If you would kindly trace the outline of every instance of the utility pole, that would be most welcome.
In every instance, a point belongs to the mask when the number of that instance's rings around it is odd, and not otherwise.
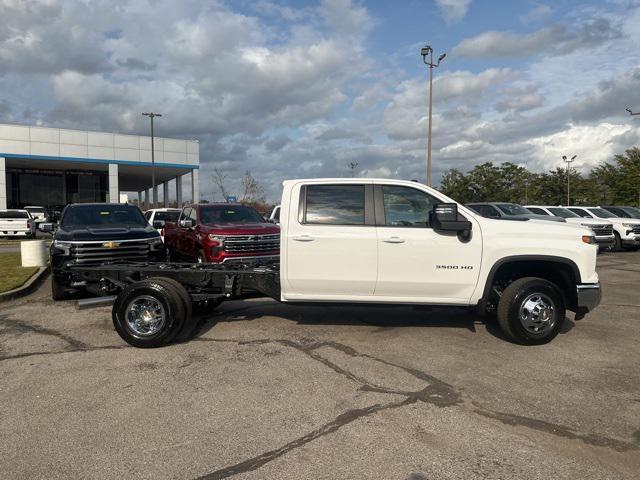
[[[574,155],[569,159],[567,156],[563,155],[562,158],[565,163],[567,163],[567,201],[566,205],[569,206],[571,205],[570,200],[570,164],[574,161],[577,156],[578,155]]]
[[[359,164],[358,162],[351,162],[349,163],[349,167],[351,170],[351,177],[354,178],[355,176],[355,170]]]
[[[162,114],[151,112],[145,112],[141,114],[150,118],[151,142],[151,151],[152,167],[151,171],[152,187],[152,208],[156,207],[158,199],[157,198],[157,191],[155,181],[155,169],[154,140],[154,117],[162,117]],[[164,194],[166,195],[166,191]]]
[[[422,54],[424,64],[429,65],[429,101],[428,114],[429,118],[428,129],[427,158],[426,179],[426,183],[428,186],[432,186],[432,138],[432,94],[433,72],[433,68],[438,67],[442,60],[446,57],[446,53],[442,53],[438,58],[435,64],[433,60],[433,48],[429,45],[427,45],[421,49],[421,56]],[[427,61],[427,56],[430,59]]]

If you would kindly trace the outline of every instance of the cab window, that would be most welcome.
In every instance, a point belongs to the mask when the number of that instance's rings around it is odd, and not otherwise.
[[[421,228],[429,227],[429,215],[435,205],[438,201],[425,192],[410,187],[394,186],[382,186],[384,214],[385,218],[384,226]]]
[[[583,218],[592,218],[592,217],[588,212],[583,209],[579,208],[569,208],[569,210],[573,212]]]
[[[306,211],[303,223],[312,224],[347,225],[365,225],[365,185],[307,185],[306,190]]]

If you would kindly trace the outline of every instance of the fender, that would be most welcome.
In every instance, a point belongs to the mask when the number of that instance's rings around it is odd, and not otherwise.
[[[549,255],[516,255],[512,256],[504,257],[495,262],[491,268],[487,277],[481,301],[482,302],[486,301],[489,297],[494,278],[497,271],[501,266],[514,262],[523,261],[543,261],[563,264],[569,266],[573,272],[576,284],[581,284],[581,277],[579,269],[575,262],[567,258]]]

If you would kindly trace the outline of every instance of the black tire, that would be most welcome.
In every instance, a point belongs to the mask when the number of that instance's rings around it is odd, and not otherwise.
[[[617,232],[614,231],[615,242],[614,243],[613,250],[616,251],[621,251],[622,249],[622,244],[620,236]]]
[[[178,326],[183,326],[185,319],[185,310],[182,299],[175,290],[165,282],[143,280],[126,286],[117,297],[112,310],[112,317],[115,329],[124,341],[133,346],[141,348],[153,348],[163,346],[170,342],[179,331]],[[129,308],[136,302],[145,302],[150,302],[161,307],[162,315],[158,315],[163,319],[149,332],[140,333],[130,324],[128,314],[135,310]]]
[[[194,315],[202,316],[210,314],[222,303],[223,299],[221,298],[214,299],[210,299],[202,301],[195,302],[193,305],[193,311]]]
[[[181,325],[176,324],[175,329],[175,333],[171,336],[170,341],[180,336],[184,331],[190,331],[194,328],[192,317],[193,307],[193,303],[189,294],[184,286],[176,280],[166,277],[149,277],[147,281],[153,281],[164,284],[168,288],[172,290],[181,300],[184,311],[184,319]]]
[[[52,299],[55,301],[60,301],[64,300],[68,298],[68,294],[66,288],[62,285],[57,282],[53,276],[51,279],[51,287]]]
[[[566,310],[563,295],[557,286],[546,280],[534,277],[526,277],[513,281],[503,292],[498,303],[497,316],[501,328],[507,337],[516,342],[525,345],[541,345],[549,342],[558,335],[564,323]]]

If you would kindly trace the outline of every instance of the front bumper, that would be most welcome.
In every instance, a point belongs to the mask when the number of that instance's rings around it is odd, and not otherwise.
[[[594,284],[581,284],[577,285],[577,306],[580,311],[587,312],[591,311],[599,305],[601,301],[602,291],[600,283]]]
[[[611,235],[595,236],[596,243],[598,246],[605,247],[611,246],[615,244],[615,237],[613,234]]]

